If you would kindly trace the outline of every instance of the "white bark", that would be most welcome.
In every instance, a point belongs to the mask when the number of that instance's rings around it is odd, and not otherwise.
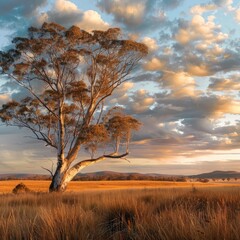
[[[66,184],[72,180],[82,169],[94,163],[105,160],[107,158],[103,157],[100,157],[96,159],[91,159],[83,161],[75,165],[69,169],[66,173],[65,179],[64,181]]]
[[[66,186],[63,185],[63,180],[66,174],[66,172],[68,168],[68,164],[65,162],[60,166],[59,164],[52,179],[51,186],[50,184],[49,191],[51,192],[55,192],[53,191],[60,192],[65,191]]]
[[[118,154],[114,153],[108,155],[104,155],[100,157],[94,159],[90,159],[82,161],[76,164],[69,169],[68,168],[68,164],[65,163],[61,168],[57,169],[52,180],[49,190],[52,191],[62,192],[66,190],[66,187],[69,182],[84,168],[90,165],[104,160],[108,158],[122,158],[128,155],[128,152],[121,155],[116,155]]]
[[[63,109],[63,101],[59,100],[58,103],[58,131],[57,140],[58,146],[57,145],[58,154],[58,165],[59,163],[64,161],[64,143],[65,135],[64,122]]]

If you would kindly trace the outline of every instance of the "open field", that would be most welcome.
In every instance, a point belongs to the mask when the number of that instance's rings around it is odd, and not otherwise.
[[[1,240],[15,239],[34,240],[76,239],[81,240],[106,240],[110,239],[123,240],[206,240],[235,240],[240,239],[240,188],[239,184],[224,183],[224,185],[220,183],[209,184],[193,183],[155,182],[144,181],[108,182],[72,182],[67,192],[63,194],[53,193],[49,194],[44,192],[14,195],[6,193],[20,181],[2,181],[0,187],[6,192],[0,196],[0,232]],[[23,181],[31,190],[47,191],[49,182],[43,181]],[[92,191],[84,191],[88,188]]]
[[[32,194],[14,195],[4,194],[0,199],[0,229],[1,239],[5,240],[10,239],[47,239],[51,240],[60,239],[96,239],[100,240],[105,239],[135,239],[137,240],[176,239],[180,240],[185,239],[207,239],[211,240],[220,239],[232,240],[236,239],[240,239],[240,231],[239,227],[240,215],[240,192],[238,188],[203,188],[182,188],[168,189],[168,188],[156,189],[105,191],[57,194]]]
[[[209,183],[193,182],[171,182],[163,181],[165,182],[157,181],[138,181],[133,180],[129,181],[73,181],[68,184],[67,192],[75,192],[103,190],[131,189],[159,188],[177,188],[181,187],[188,188],[192,188],[193,186],[198,187],[225,187],[223,186],[231,187],[229,186],[235,187],[240,186],[240,182],[216,182],[218,183],[213,182]],[[10,193],[15,186],[20,183],[24,183],[30,190],[38,192],[47,192],[49,187],[50,183],[49,181],[31,180],[9,180],[5,181],[0,181],[0,193]]]

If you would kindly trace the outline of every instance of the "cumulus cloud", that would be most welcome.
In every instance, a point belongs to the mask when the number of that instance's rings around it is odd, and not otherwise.
[[[189,23],[185,22],[179,29],[175,36],[176,40],[181,44],[187,44],[190,42],[197,40],[204,41],[209,44],[221,42],[228,38],[228,35],[220,31],[221,26],[214,23],[214,16],[209,16],[207,20],[207,21],[200,15],[194,15],[190,22]]]
[[[105,30],[109,28],[109,24],[102,19],[101,15],[97,12],[93,10],[89,10],[85,11],[81,10],[76,4],[69,0],[54,0],[51,5],[48,0],[21,0],[15,1],[1,1],[0,6],[0,25],[7,28],[14,29],[13,35],[22,35],[30,25],[36,26],[40,26],[44,22],[56,22],[63,25],[67,27],[74,25],[76,25],[86,30],[90,31],[94,29],[101,30]],[[47,5],[48,3],[49,8],[44,9]]]
[[[113,14],[117,22],[122,22],[128,25],[138,25],[142,22],[144,14],[146,10],[146,6],[147,0],[135,0],[131,1],[121,0],[123,1],[115,0],[108,0],[104,1],[99,1],[98,5],[104,10],[109,13]]]
[[[128,105],[128,110],[130,110],[130,112],[137,113],[142,113],[148,111],[150,107],[154,104],[155,100],[146,90],[142,89],[139,90],[135,92],[130,97]]]
[[[202,64],[198,65],[187,64],[187,71],[190,75],[197,76],[208,76],[212,74],[210,69],[209,68],[206,64]]]
[[[206,154],[211,154],[215,151],[220,150],[229,150],[238,148],[239,135],[238,134],[240,124],[235,125],[218,121],[228,113],[231,114],[240,114],[240,102],[229,97],[213,95],[209,96],[204,96],[204,95],[196,97],[190,96],[174,96],[170,93],[160,93],[155,95],[156,104],[152,110],[148,111],[148,116],[141,113],[139,113],[140,118],[143,123],[143,129],[138,135],[139,140],[138,143],[142,150],[150,158],[155,158],[150,154],[156,154],[155,160],[156,158],[163,159],[177,157],[177,156],[188,157],[204,156]],[[161,154],[160,158],[157,153]]]
[[[97,30],[106,30],[111,26],[102,19],[100,14],[95,11],[91,10],[89,10],[85,12],[84,11],[82,19],[80,22],[76,23],[76,25],[83,29],[88,30],[86,31]]]
[[[148,31],[151,29],[159,28],[160,24],[166,21],[166,14],[162,9],[165,7],[177,6],[179,2],[178,0],[165,1],[165,0],[160,1],[156,0],[134,0],[130,1],[126,0],[98,0],[98,7],[103,11],[114,16],[115,23],[121,24],[128,30],[136,32],[140,31]]]
[[[215,78],[217,77],[210,78],[210,83],[208,87],[210,90],[219,91],[239,91],[240,89],[239,74],[235,74],[225,78]]]
[[[109,24],[104,21],[101,17],[101,16],[98,12],[91,10],[86,11],[84,12],[80,9],[79,9],[77,5],[70,1],[66,0],[56,0],[55,3],[50,10],[44,13],[43,13],[37,18],[37,22],[41,24],[46,21],[47,22],[56,22],[63,25],[67,27],[74,25],[76,25],[88,31],[95,30],[105,30],[109,28]]]
[[[181,19],[177,20],[175,28],[172,28],[173,36],[175,43],[172,40],[172,47],[169,47],[170,53],[167,64],[168,70],[176,71],[183,70],[192,76],[204,77],[205,76],[212,76],[217,73],[224,72],[232,70],[236,70],[239,61],[239,57],[234,48],[238,47],[237,44],[234,40],[229,46],[230,35],[224,32],[221,25],[216,23],[216,18],[212,15],[204,17],[200,15],[195,15],[189,20],[185,20]]]
[[[112,106],[119,105],[124,106],[128,104],[129,100],[129,90],[133,89],[134,87],[134,83],[132,82],[126,82],[122,84],[120,88],[116,89],[116,90],[113,95],[109,99],[108,97],[109,102],[108,103],[110,107]]]
[[[161,82],[162,87],[170,89],[173,95],[177,97],[178,96],[194,96],[198,95],[196,89],[196,84],[194,79],[186,72],[181,71],[179,72],[163,72],[163,73],[159,81]]]
[[[148,37],[144,37],[142,41],[148,48],[149,52],[155,52],[159,47],[156,40],[152,38]]]
[[[161,70],[163,69],[165,65],[164,61],[163,61],[156,57],[153,57],[151,60],[144,64],[144,69],[148,71],[156,71]]]
[[[75,4],[70,1],[62,0],[56,0],[49,10],[45,12],[43,12],[38,16],[36,18],[36,22],[37,20],[38,24],[42,24],[44,22],[56,22],[63,25],[67,26],[72,25],[76,22],[81,21],[82,17],[83,17],[83,13]]]
[[[83,13],[75,4],[70,1],[64,0],[56,0],[52,6],[51,9],[46,12],[44,12],[39,16],[36,17],[37,22],[40,24],[44,22],[56,22],[60,24],[62,24],[66,26],[72,25],[76,22],[81,21],[82,17],[83,17]]]
[[[119,105],[125,106],[126,113],[131,114],[143,123],[141,130],[134,138],[132,156],[139,159],[144,157],[149,159],[149,166],[154,160],[184,159],[192,157],[204,156],[208,157],[220,150],[229,150],[239,148],[240,134],[240,123],[236,121],[227,122],[228,117],[236,119],[240,111],[239,91],[240,89],[238,72],[240,59],[239,54],[240,44],[233,37],[225,26],[221,26],[218,16],[222,14],[229,14],[229,21],[235,19],[240,22],[240,11],[232,0],[215,0],[192,2],[189,9],[184,9],[187,15],[179,14],[182,9],[178,8],[184,1],[176,0],[95,0],[99,9],[82,10],[79,2],[67,0],[55,0],[46,8],[47,0],[31,1],[13,0],[0,2],[0,24],[7,23],[17,29],[26,28],[30,25],[41,24],[45,21],[54,21],[68,27],[74,24],[89,31],[93,29],[105,30],[111,25],[122,27],[132,39],[145,43],[149,49],[149,55],[142,61],[142,65],[134,72],[135,78],[130,82],[122,84],[106,103],[108,107]],[[20,99],[26,92],[8,83],[2,86],[0,98],[0,105],[11,97],[6,93],[11,91],[13,99]],[[22,157],[38,159],[35,155],[30,155],[30,143]],[[11,158],[6,150],[0,157]],[[0,133],[10,135],[2,127]],[[34,152],[41,155],[38,149],[34,147]],[[15,157],[21,149],[17,147]],[[174,167],[180,167],[179,161]],[[190,163],[182,166],[194,166]],[[165,169],[170,169],[169,164]],[[207,162],[205,166],[210,166]],[[4,144],[3,140],[0,145]]]

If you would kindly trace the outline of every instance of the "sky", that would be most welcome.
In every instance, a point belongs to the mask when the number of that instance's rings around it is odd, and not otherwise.
[[[109,100],[112,105],[116,104],[125,106],[127,113],[132,114],[143,124],[139,132],[134,134],[128,161],[120,160],[107,160],[84,169],[84,172],[103,171],[133,172],[189,175],[217,170],[233,170],[240,171],[240,74],[239,70],[240,66],[240,2],[235,0],[91,0],[9,0],[0,2],[0,50],[5,50],[10,47],[12,37],[25,35],[27,27],[32,26],[40,27],[43,22],[56,22],[67,27],[76,25],[85,30],[106,30],[111,27],[120,27],[125,37],[144,43],[149,47],[149,54],[141,61],[138,73],[132,81],[124,83]],[[42,167],[50,168],[55,158],[54,152],[31,138],[29,133],[21,129],[5,126],[0,124],[0,173],[45,173]],[[0,77],[0,105],[11,99],[17,99],[24,93],[20,88],[9,89],[5,79]]]

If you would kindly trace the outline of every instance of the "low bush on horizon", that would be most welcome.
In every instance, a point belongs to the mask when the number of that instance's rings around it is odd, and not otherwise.
[[[9,194],[1,195],[0,202],[0,235],[2,240],[15,239],[26,239],[37,240],[44,239],[48,240],[63,239],[98,240],[117,239],[126,240],[130,239],[143,240],[154,240],[159,239],[168,240],[209,239],[207,240],[224,239],[231,240],[240,239],[240,230],[239,226],[240,216],[240,192],[238,187],[232,188],[203,188],[199,189],[194,187],[190,189],[179,188],[163,189],[123,190],[101,192],[65,193],[64,194],[32,193],[15,195]]]

